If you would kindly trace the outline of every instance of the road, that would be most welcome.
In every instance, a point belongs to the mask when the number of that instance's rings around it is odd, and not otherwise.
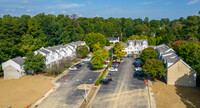
[[[39,105],[38,108],[78,108],[83,100],[81,94],[84,96],[85,91],[77,88],[79,85],[83,84],[81,81],[87,81],[87,84],[93,84],[96,80],[100,74],[101,73],[93,72],[91,71],[89,67],[89,62],[88,62],[78,70],[74,71],[70,71],[64,76],[58,80],[56,81],[58,82],[62,82],[62,85],[52,94]],[[67,75],[67,79],[65,80],[64,80],[66,77]],[[88,79],[92,79],[91,81]],[[81,80],[80,81],[76,81],[79,80]]]
[[[134,58],[123,58],[124,60],[124,62],[120,64],[118,72],[108,72],[111,73],[111,76],[107,76],[108,79],[109,77],[113,78],[113,81],[108,85],[102,85],[97,94],[95,98],[92,103],[92,108],[148,108],[148,91],[146,88],[143,80],[139,80],[135,78],[133,78],[134,71],[134,67],[133,62],[134,62]]]

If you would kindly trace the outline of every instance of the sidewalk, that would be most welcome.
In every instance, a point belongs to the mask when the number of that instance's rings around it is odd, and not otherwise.
[[[152,83],[148,78],[148,90],[149,100],[150,108],[156,108],[156,103],[153,97],[153,93],[151,93],[152,88],[150,87],[152,84]]]

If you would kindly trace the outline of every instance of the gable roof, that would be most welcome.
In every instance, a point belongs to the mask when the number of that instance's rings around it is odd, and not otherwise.
[[[107,37],[108,40],[118,40],[119,37]]]
[[[24,63],[24,61],[22,57],[18,57],[11,59],[11,60],[20,65],[23,65]]]
[[[50,52],[46,50],[43,48],[38,51],[40,51],[46,54],[49,54]]]
[[[147,39],[141,39],[139,40],[128,40],[128,45],[131,41],[135,46],[138,42],[140,44],[144,44],[142,43],[146,41],[147,43]]]
[[[160,52],[161,56],[167,61],[168,65],[167,69],[168,68],[172,66],[177,62],[180,60],[180,61],[186,65],[189,69],[195,71],[193,72],[197,72],[193,69],[186,63],[181,59],[179,58],[175,51],[171,48],[164,44],[162,44],[157,46],[156,47],[157,51]]]

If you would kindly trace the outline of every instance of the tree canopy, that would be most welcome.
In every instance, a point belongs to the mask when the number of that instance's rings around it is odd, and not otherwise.
[[[154,59],[158,58],[158,52],[153,48],[147,48],[143,50],[141,54],[141,59],[144,64],[148,59]]]
[[[166,75],[166,72],[163,62],[157,59],[148,59],[148,61],[147,59],[145,63],[142,67],[142,69],[145,74],[149,74],[153,78],[157,76],[161,77]]]
[[[192,42],[183,43],[176,46],[175,47],[174,49],[176,50],[177,54],[182,59],[187,63],[195,70],[199,73],[197,73],[199,77],[200,75],[200,43],[198,42],[190,41]]]
[[[90,47],[99,42],[100,42],[101,47],[107,44],[106,37],[120,37],[122,33],[122,41],[127,41],[128,38],[133,35],[137,35],[141,38],[138,39],[148,39],[149,45],[156,45],[164,43],[166,44],[170,44],[177,40],[188,40],[192,38],[196,38],[200,39],[200,16],[198,15],[189,16],[186,18],[181,17],[178,19],[170,20],[167,18],[163,18],[160,20],[151,20],[147,17],[143,20],[140,18],[135,19],[129,18],[115,18],[111,17],[106,19],[101,17],[88,18],[84,17],[77,17],[77,15],[65,15],[61,14],[56,16],[51,14],[46,15],[43,12],[32,17],[28,15],[23,15],[20,17],[5,15],[0,19],[0,64],[12,58],[19,56],[24,56],[33,51],[38,49],[42,47],[52,46],[62,44],[66,44],[74,41],[83,40],[88,40]],[[88,34],[96,36],[87,36],[91,38],[91,43],[89,38],[85,38]],[[100,36],[98,35],[103,34]]]
[[[101,49],[103,50],[98,50],[93,53],[92,56],[93,54],[92,59],[92,64],[93,68],[98,69],[102,68],[104,64],[103,63],[108,56],[108,51],[105,49]]]
[[[105,36],[99,33],[91,33],[87,34],[85,38],[84,39],[84,40],[89,47],[93,50],[94,46],[94,44],[98,43],[99,42],[101,47],[102,47],[106,45],[106,40],[107,40]]]
[[[45,63],[46,59],[44,55],[43,57],[41,54],[38,53],[36,56],[34,53],[30,53],[25,59],[24,65],[24,69],[27,73],[28,70],[30,70],[34,72],[39,71],[43,71],[43,70],[45,67]]]
[[[77,55],[81,57],[85,57],[89,54],[89,50],[87,46],[85,45],[79,45],[76,49],[76,51]]]
[[[126,55],[127,54],[123,51],[124,49],[124,45],[121,43],[117,44],[116,44],[114,48],[114,54],[115,54],[117,59],[122,59],[120,58]]]

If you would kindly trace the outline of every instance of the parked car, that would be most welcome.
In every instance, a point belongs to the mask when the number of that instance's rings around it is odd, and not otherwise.
[[[83,61],[90,61],[91,59],[91,57],[89,56],[85,58],[84,57]]]
[[[111,67],[118,67],[120,65],[116,64],[112,64],[114,65],[111,65]]]
[[[83,62],[80,62],[79,65],[82,66],[86,63]]]
[[[117,62],[113,62],[111,65],[115,64],[119,65],[121,64]]]
[[[75,70],[79,69],[75,66],[73,66],[68,69],[70,70]]]
[[[104,68],[106,68],[108,64],[104,64],[103,67]]]
[[[137,78],[139,80],[144,80],[144,73],[140,71],[141,72],[138,71],[134,73],[134,78]]]
[[[135,71],[142,71],[142,68],[141,67],[137,67],[136,66]]]
[[[136,61],[136,64],[141,64],[142,62],[140,59]]]
[[[141,64],[136,64],[136,67],[141,67],[143,65]]]
[[[120,64],[120,59],[116,59],[115,62],[119,62]]]
[[[111,62],[109,60],[105,60],[106,64],[107,63]]]
[[[118,71],[118,68],[113,67],[111,67],[107,69],[109,70],[107,71]]]
[[[102,79],[100,80],[100,84],[108,85],[111,80],[112,82],[112,78],[108,78],[110,79]]]
[[[76,64],[75,66],[79,69],[81,66],[82,65]]]

